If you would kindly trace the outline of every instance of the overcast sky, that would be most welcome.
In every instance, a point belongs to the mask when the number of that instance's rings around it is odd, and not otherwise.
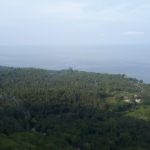
[[[0,45],[67,45],[90,45],[113,44],[148,44],[150,37],[150,0],[0,0]]]

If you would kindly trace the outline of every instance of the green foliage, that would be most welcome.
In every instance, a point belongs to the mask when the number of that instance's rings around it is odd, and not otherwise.
[[[149,150],[150,146],[150,92],[149,94],[150,85],[147,85],[142,82],[132,78],[128,78],[124,75],[115,75],[95,73],[90,73],[79,71],[74,71],[73,69],[58,71],[51,71],[38,69],[28,68],[23,69],[17,68],[0,67],[0,150],[61,150],[97,150],[101,149],[106,150]],[[141,103],[135,102],[136,98],[141,99]]]
[[[140,119],[146,121],[150,121],[150,106],[143,106],[141,107],[140,107],[132,111],[127,113],[126,116],[133,117],[137,119]]]

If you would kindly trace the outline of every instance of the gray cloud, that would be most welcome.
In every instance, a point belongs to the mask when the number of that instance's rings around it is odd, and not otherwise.
[[[146,0],[131,0],[133,1],[125,0],[107,0],[109,1],[103,0],[57,0],[59,1],[47,0],[44,1],[40,0],[12,0],[14,1],[6,0],[1,0],[0,3],[0,44],[2,45],[21,44],[26,45],[30,44],[37,45],[35,44],[46,45],[66,45],[70,44],[79,45],[84,45],[88,44],[95,45],[101,44],[124,43],[147,43],[149,40],[150,31],[149,27],[150,21],[149,22],[150,10],[150,2]],[[127,38],[121,34],[126,35],[134,37],[130,39]],[[133,38],[137,36],[141,37],[143,34],[142,38]],[[143,33],[147,33],[146,35]]]

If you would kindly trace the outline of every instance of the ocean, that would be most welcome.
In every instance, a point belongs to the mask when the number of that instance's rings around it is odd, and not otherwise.
[[[94,72],[106,73],[121,74],[125,74],[131,77],[134,77],[138,79],[142,80],[146,83],[150,83],[150,45],[105,45],[101,46],[0,46],[0,66],[23,67],[33,67],[46,69],[55,70],[66,69],[71,67],[76,70],[80,70]]]

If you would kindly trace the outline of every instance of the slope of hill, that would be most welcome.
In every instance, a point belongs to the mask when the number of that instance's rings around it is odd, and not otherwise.
[[[30,68],[18,68],[0,67],[0,147],[1,150],[29,150],[50,150],[97,150],[101,149],[106,150],[149,150],[150,146],[150,111],[149,113],[150,105],[150,85],[146,84],[133,78],[129,78],[125,75],[115,75],[95,73],[91,73],[69,69],[68,70],[54,71]]]

